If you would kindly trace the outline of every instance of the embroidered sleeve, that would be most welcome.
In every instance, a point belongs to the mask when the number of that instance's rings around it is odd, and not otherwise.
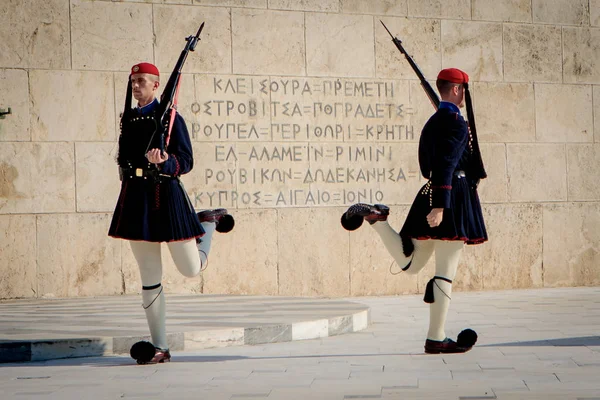
[[[169,154],[169,159],[162,165],[161,173],[168,175],[177,176],[183,175],[191,171],[193,167],[193,153],[191,141],[187,128],[183,119],[179,114],[176,114],[167,150]]]
[[[450,208],[450,199],[453,174],[467,143],[468,134],[466,125],[463,119],[448,118],[444,121],[446,125],[441,129],[434,146],[435,152],[435,156],[432,163],[433,167],[431,176],[432,186],[432,208]]]

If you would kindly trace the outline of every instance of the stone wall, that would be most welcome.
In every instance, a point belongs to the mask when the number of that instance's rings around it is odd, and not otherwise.
[[[197,210],[225,206],[235,215],[237,226],[232,233],[215,237],[209,267],[200,278],[186,279],[178,274],[164,247],[164,282],[168,292],[322,296],[384,295],[421,292],[434,267],[416,277],[390,275],[391,258],[368,226],[348,234],[339,224],[340,215],[353,201],[382,202],[392,206],[392,222],[398,229],[420,184],[416,154],[420,129],[433,110],[408,63],[399,54],[379,22],[380,18],[403,42],[430,81],[442,67],[459,67],[470,73],[481,148],[489,176],[479,187],[491,241],[465,249],[455,287],[461,290],[600,285],[600,0],[85,0],[4,0],[0,17],[0,108],[12,107],[13,113],[0,121],[0,298],[88,296],[139,292],[139,274],[128,243],[106,237],[119,186],[115,157],[119,115],[123,106],[129,67],[139,61],[155,62],[166,79],[188,37],[205,21],[200,43],[185,63],[179,108],[193,137],[196,168],[182,179]]]

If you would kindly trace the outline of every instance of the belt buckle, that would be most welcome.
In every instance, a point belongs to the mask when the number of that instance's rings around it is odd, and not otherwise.
[[[138,177],[143,177],[143,169],[140,168],[136,168],[135,172],[135,176]]]

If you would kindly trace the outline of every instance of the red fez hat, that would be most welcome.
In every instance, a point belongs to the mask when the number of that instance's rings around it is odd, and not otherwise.
[[[150,63],[147,63],[143,62],[145,63],[141,63],[134,65],[131,69],[131,74],[138,74],[145,73],[154,75],[159,76],[159,72],[158,68],[154,65]]]
[[[438,79],[447,81],[458,84],[463,84],[468,83],[469,77],[466,73],[458,69],[454,68],[450,68],[444,69],[438,74]]]

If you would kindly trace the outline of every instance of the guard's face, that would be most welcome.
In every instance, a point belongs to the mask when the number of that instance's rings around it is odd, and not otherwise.
[[[131,76],[132,90],[133,97],[142,105],[148,104],[153,101],[156,96],[156,92],[159,86],[158,76],[149,74],[143,73],[141,74],[134,74]]]

